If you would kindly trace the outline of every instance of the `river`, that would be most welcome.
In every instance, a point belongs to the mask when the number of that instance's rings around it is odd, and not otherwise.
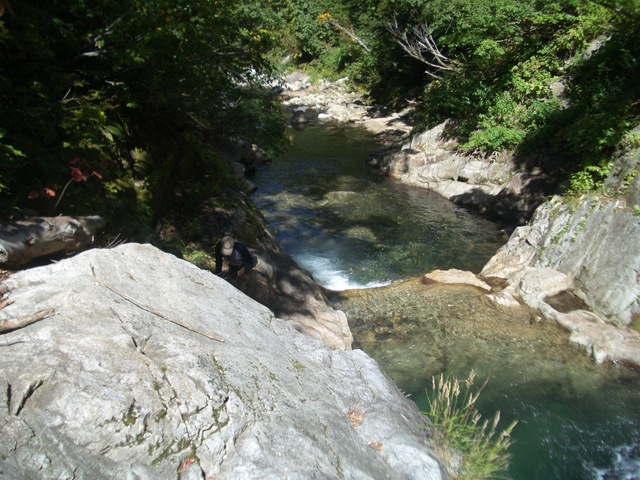
[[[481,382],[488,381],[480,398],[479,409],[488,418],[498,409],[505,425],[515,418],[520,421],[513,433],[512,461],[508,476],[514,480],[597,480],[640,479],[640,384],[637,373],[617,365],[595,365],[582,351],[568,342],[566,333],[528,313],[513,317],[495,310],[473,288],[427,286],[413,279],[433,269],[457,268],[477,272],[507,239],[495,225],[460,208],[430,192],[401,185],[379,176],[364,163],[375,147],[372,135],[362,129],[341,125],[315,125],[295,133],[292,147],[271,165],[258,170],[256,181],[259,187],[254,198],[284,248],[325,287],[333,292],[332,301],[347,314],[354,337],[354,348],[361,348],[375,359],[401,390],[409,394],[423,411],[432,376],[441,372],[463,379],[473,369]]]

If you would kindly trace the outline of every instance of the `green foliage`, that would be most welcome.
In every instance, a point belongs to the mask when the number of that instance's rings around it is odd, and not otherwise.
[[[16,164],[20,159],[25,157],[24,153],[10,145],[2,143],[2,139],[6,134],[0,130],[0,154],[4,157],[4,161],[7,168],[0,170],[0,193],[9,189],[8,184],[15,180],[9,176],[9,172],[14,169]]]
[[[219,166],[207,147],[226,137],[246,138],[276,153],[282,134],[281,111],[263,81],[278,74],[280,60],[288,55],[329,79],[347,76],[372,92],[372,100],[398,106],[409,91],[421,101],[416,128],[427,128],[451,118],[449,135],[455,136],[464,151],[485,153],[505,149],[544,153],[555,161],[548,167],[577,185],[597,185],[608,157],[640,115],[640,78],[637,74],[640,57],[640,8],[636,0],[540,0],[532,3],[515,0],[327,0],[305,1],[197,0],[178,3],[167,0],[97,1],[27,0],[11,3],[0,17],[0,203],[3,213],[28,208],[44,213],[111,212],[129,202],[153,201],[136,209],[155,219],[162,215],[176,189],[210,192],[228,180],[217,174]],[[405,54],[386,27],[393,17],[406,29],[425,24],[443,54],[455,62],[456,69],[437,80],[425,73],[425,65]],[[76,182],[69,161],[78,158],[101,176]],[[585,47],[598,37],[603,45],[586,55]],[[564,93],[551,92],[552,81],[564,86]],[[206,178],[205,187],[192,188],[193,181]],[[135,152],[144,152],[144,169],[141,163]]]
[[[610,39],[589,57],[577,60],[568,70],[567,94],[570,108],[558,112],[539,133],[538,141],[553,142],[553,146],[559,150],[563,149],[579,160],[579,165],[599,165],[609,157],[625,136],[635,125],[637,116],[640,112],[640,80],[637,74],[637,66],[640,59],[640,49],[637,44],[637,36],[640,32],[636,25],[630,33],[627,29],[613,31]]]
[[[181,257],[185,260],[195,265],[199,268],[212,271],[215,271],[215,258],[209,253],[193,247],[191,246],[185,246],[181,253]]]
[[[513,422],[502,431],[498,431],[498,424],[500,420],[500,412],[496,413],[492,421],[483,420],[475,405],[482,390],[474,385],[475,373],[472,371],[462,385],[457,379],[445,379],[442,374],[437,378],[433,376],[432,383],[433,393],[429,400],[429,410],[428,415],[437,431],[441,433],[447,449],[459,450],[463,457],[460,474],[458,478],[472,480],[492,479],[509,468],[510,457],[508,450],[511,444],[510,434],[518,422]]]
[[[374,42],[375,67],[382,82],[373,90],[379,100],[398,96],[402,93],[394,90],[401,81],[406,82],[404,92],[413,86],[421,88],[421,107],[416,117],[418,129],[429,128],[449,118],[449,135],[456,138],[464,151],[487,153],[507,149],[518,150],[528,159],[545,158],[543,168],[578,185],[597,187],[606,168],[602,167],[628,131],[636,124],[640,109],[640,78],[637,74],[640,57],[639,46],[640,4],[633,0],[604,0],[597,2],[583,2],[576,0],[542,0],[538,2],[521,2],[514,0],[434,0],[427,2],[408,0],[382,2],[376,10],[379,19],[393,15],[408,30],[417,25],[428,25],[429,31],[442,53],[456,62],[456,71],[436,80],[418,71],[426,66],[390,47],[390,39],[381,29],[374,31],[387,41]],[[555,81],[555,92],[550,88]]]
[[[524,138],[534,132],[550,113],[550,107],[559,108],[559,102],[553,102],[549,86],[552,79],[562,74],[563,66],[570,56],[584,46],[585,39],[599,33],[594,27],[594,18],[600,18],[606,26],[606,17],[601,8],[582,6],[577,2],[548,0],[535,5],[528,2],[489,0],[482,2],[474,2],[473,7],[465,7],[458,1],[437,3],[428,14],[433,17],[434,35],[442,28],[443,34],[437,37],[451,57],[464,59],[457,75],[449,77],[429,88],[424,99],[425,110],[422,114],[423,126],[428,126],[448,118],[461,118],[458,128],[453,134],[467,139],[462,148],[490,151],[517,147]],[[445,17],[458,10],[452,21]],[[552,105],[543,106],[546,101]]]
[[[366,50],[376,41],[376,30],[381,26],[377,18],[377,8],[374,2],[367,0],[363,1],[325,0],[310,2],[299,0],[288,0],[282,15],[288,27],[281,32],[282,43],[293,49],[295,63],[326,78],[334,79],[345,76],[349,76],[353,80],[370,86],[378,77],[376,66],[377,58]]]
[[[295,53],[297,58],[303,61],[308,61],[322,57],[327,50],[334,44],[334,36],[331,26],[323,22],[319,21],[319,16],[324,13],[324,5],[320,2],[307,2],[303,0],[291,0],[287,2],[287,19],[291,26],[291,34],[295,40]]]
[[[66,212],[114,213],[113,204],[125,206],[117,197],[124,192],[123,185],[143,186],[152,196],[134,194],[126,198],[135,202],[153,198],[154,217],[161,215],[167,201],[157,199],[161,193],[169,199],[175,187],[197,179],[193,169],[216,175],[202,164],[215,164],[205,146],[225,137],[235,136],[276,146],[283,130],[279,107],[264,84],[274,70],[266,55],[275,39],[281,23],[270,2],[219,0],[197,0],[186,3],[161,0],[122,2],[99,0],[88,4],[82,0],[41,2],[28,0],[13,5],[12,14],[1,16],[0,28],[0,127],[0,194],[0,207],[28,207],[54,214],[57,205]],[[68,162],[76,158],[95,169],[101,177],[76,183]],[[132,152],[145,151],[145,169],[138,169]],[[62,202],[58,197],[67,185]]]
[[[569,184],[568,193],[577,195],[598,190],[602,187],[607,177],[611,172],[612,163],[605,163],[600,165],[587,165],[569,176]]]

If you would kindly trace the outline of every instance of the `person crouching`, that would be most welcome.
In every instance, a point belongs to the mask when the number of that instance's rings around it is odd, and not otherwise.
[[[242,278],[252,270],[256,262],[254,258],[245,245],[230,236],[224,236],[218,243],[215,248],[215,274],[228,279]]]

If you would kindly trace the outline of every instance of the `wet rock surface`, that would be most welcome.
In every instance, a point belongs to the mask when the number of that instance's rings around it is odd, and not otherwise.
[[[429,130],[417,133],[379,152],[370,159],[369,163],[381,173],[408,184],[430,189],[455,203],[477,211],[489,217],[511,225],[524,224],[552,190],[552,181],[540,172],[528,172],[523,170],[514,156],[506,152],[485,157],[467,155],[457,152],[455,142],[447,138],[445,132],[447,123],[445,122]]]
[[[638,303],[640,261],[636,253],[640,247],[640,225],[632,213],[619,207],[619,203],[593,197],[585,197],[575,204],[566,203],[557,197],[538,209],[530,224],[516,229],[509,241],[487,264],[480,275],[504,278],[509,285],[502,294],[520,300],[558,323],[571,332],[571,338],[589,351],[597,361],[628,362],[640,366],[640,333],[628,327],[639,314]],[[572,306],[557,301],[561,295],[577,297]]]

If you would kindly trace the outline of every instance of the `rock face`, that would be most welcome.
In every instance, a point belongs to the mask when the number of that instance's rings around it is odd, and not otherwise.
[[[574,204],[568,204],[557,196],[537,210],[529,225],[516,229],[509,241],[485,266],[481,276],[506,278],[510,285],[507,291],[530,306],[539,309],[545,316],[558,322],[573,333],[572,339],[586,347],[597,360],[627,361],[640,365],[640,334],[626,328],[640,313],[640,257],[636,254],[640,249],[640,223],[633,213],[620,208],[620,202],[587,197]],[[567,298],[578,297],[569,303],[557,300],[562,294]]]
[[[233,208],[203,208],[197,217],[210,236],[202,248],[206,249],[207,245],[214,245],[224,236],[230,234],[247,245],[257,260],[257,264],[250,275],[241,279],[229,278],[228,281],[252,298],[272,310],[280,318],[290,321],[298,330],[323,341],[332,348],[350,349],[353,339],[344,313],[334,309],[310,273],[302,268],[284,251],[268,228],[264,219],[251,205],[247,196],[240,193],[234,193],[230,197],[235,205]]]
[[[342,311],[334,309],[310,273],[299,266],[282,248],[268,230],[264,229],[259,237],[259,251],[255,249],[254,253],[258,259],[258,264],[246,282],[239,282],[238,287],[250,297],[272,310],[277,316],[290,322],[295,328],[309,336],[323,341],[331,348],[350,349],[353,339],[346,316]]]
[[[627,142],[631,146],[614,156],[612,172],[603,186],[607,196],[586,195],[576,199],[553,198],[539,208],[528,225],[516,229],[509,241],[485,266],[481,275],[488,277],[497,277],[507,280],[508,288],[501,294],[501,298],[519,299],[570,331],[572,340],[586,348],[597,361],[624,361],[640,365],[640,332],[628,327],[640,319],[640,222],[637,215],[640,202],[640,184],[636,170],[640,164],[640,149]],[[640,131],[639,126],[632,135]]]
[[[149,246],[132,243],[109,250],[93,250],[55,264],[16,273],[6,280],[14,303],[0,310],[0,321],[52,306],[56,315],[1,337],[0,477],[11,479],[41,478],[238,479],[322,478],[368,479],[448,479],[431,447],[431,427],[412,402],[405,398],[367,355],[360,351],[330,350],[324,343],[299,333],[295,328],[217,277]]]
[[[640,313],[639,292],[640,258],[632,254],[640,249],[640,225],[632,213],[619,208],[618,201],[603,202],[595,198],[588,198],[576,205],[568,205],[556,198],[537,210],[530,225],[518,228],[509,241],[484,268],[481,275],[502,277],[509,280],[511,292],[572,332],[572,339],[587,348],[597,360],[628,361],[640,365],[640,334],[626,328]],[[560,294],[579,299],[570,303],[557,301]]]
[[[446,122],[430,130],[414,135],[395,148],[382,152],[371,159],[369,163],[383,173],[408,184],[430,189],[456,203],[476,210],[491,217],[513,224],[524,224],[531,216],[536,207],[544,201],[549,190],[549,180],[542,175],[521,170],[512,156],[505,154],[483,159],[463,155],[455,152],[452,143],[444,137]]]
[[[603,186],[608,198],[590,197],[565,201],[559,196],[544,204],[553,182],[537,173],[520,170],[513,158],[506,156],[480,160],[457,154],[444,135],[446,122],[435,128],[412,137],[399,146],[370,159],[370,164],[382,172],[405,183],[428,188],[457,203],[477,210],[499,220],[522,225],[533,215],[528,225],[516,229],[509,241],[483,269],[481,277],[499,279],[507,288],[497,288],[487,296],[502,308],[517,308],[524,303],[571,331],[571,339],[588,349],[597,361],[626,361],[640,366],[640,333],[626,327],[640,318],[640,223],[636,214],[640,209],[640,182],[637,170],[640,163],[640,148],[620,152],[615,159],[611,174]],[[424,278],[442,282],[441,278]],[[455,282],[468,283],[454,278]]]

